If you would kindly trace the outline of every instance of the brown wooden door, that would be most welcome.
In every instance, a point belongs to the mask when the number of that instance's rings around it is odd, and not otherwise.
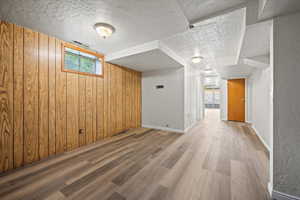
[[[231,80],[228,80],[228,120],[235,121],[245,122],[245,79],[235,79]]]

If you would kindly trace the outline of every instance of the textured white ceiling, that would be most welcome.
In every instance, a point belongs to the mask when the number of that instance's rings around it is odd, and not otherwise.
[[[91,46],[89,47],[107,55],[113,55],[117,52],[123,51],[132,47],[157,40],[161,40],[161,48],[140,52],[134,54],[115,58],[111,62],[124,65],[140,71],[146,71],[165,68],[182,66],[183,62],[190,63],[191,57],[198,55],[204,56],[204,61],[200,64],[190,64],[196,67],[202,67],[209,66],[218,70],[224,66],[232,65],[236,64],[241,46],[241,39],[244,33],[246,16],[246,9],[241,9],[219,16],[202,21],[193,29],[187,31],[188,21],[194,21],[200,18],[205,18],[217,12],[231,8],[249,0],[177,0],[155,0],[52,0],[0,0],[0,19],[21,25],[59,38],[66,41],[71,41],[75,40]],[[99,37],[93,29],[93,25],[98,22],[103,22],[112,24],[116,28],[116,32],[112,37],[105,40]],[[182,63],[178,57],[184,58]]]
[[[236,65],[230,66],[226,66],[220,69],[219,72],[220,76],[225,79],[236,78],[245,78],[250,76],[255,70],[256,69],[248,65],[242,64],[238,64]]]
[[[168,36],[186,30],[188,23],[181,9],[176,0],[164,0],[160,1],[154,0],[0,0],[0,19],[15,23],[59,38],[68,41],[76,40],[89,45],[93,49],[95,49],[105,54],[121,50],[133,46]],[[110,38],[105,40],[99,37],[94,30],[93,25],[97,22],[104,22],[112,24],[116,29],[116,33]]]
[[[185,14],[189,21],[193,23],[201,19],[206,18],[211,15],[213,15],[218,12],[237,6],[243,3],[247,2],[247,0],[177,0],[181,6]]]
[[[159,49],[154,49],[149,51],[148,51],[123,57],[119,58],[116,58],[110,61],[109,62],[130,68],[141,72],[157,70],[169,68],[178,68],[183,67],[182,65],[166,54],[166,53]]]
[[[300,11],[300,1],[298,0],[259,0],[260,2],[260,9],[259,18],[262,19],[266,19],[274,17],[279,15],[283,15],[289,13],[297,11]]]
[[[208,66],[214,68],[218,68],[224,66],[237,64],[238,53],[240,48],[240,42],[243,35],[243,31],[245,28],[245,9],[240,9],[233,12],[204,21],[198,26],[193,29],[175,35],[162,40],[163,43],[175,52],[186,60],[186,62],[199,67]],[[204,60],[199,64],[193,64],[190,61],[191,57],[195,56],[200,55],[204,57]]]
[[[271,35],[272,21],[267,21],[263,22],[247,26],[240,54],[240,58],[253,57],[262,55],[266,55],[270,53],[270,43]]]
[[[168,68],[177,68],[185,66],[185,61],[174,52],[159,41],[157,40],[139,45],[106,55],[105,57],[105,61],[127,67],[135,70],[144,72],[146,71],[150,71]]]

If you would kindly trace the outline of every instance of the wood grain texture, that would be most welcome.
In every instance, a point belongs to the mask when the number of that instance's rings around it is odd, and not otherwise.
[[[38,65],[39,67],[39,88],[38,99],[39,109],[38,107],[39,115],[39,119],[38,123],[39,127],[39,155],[40,159],[45,158],[49,156],[49,114],[48,116],[49,110],[49,95],[48,97],[49,91],[49,41],[49,37],[46,35],[40,33],[39,36],[39,56],[38,54],[39,61]]]
[[[83,146],[86,145],[86,130],[85,132],[86,124],[86,76],[80,75],[79,76],[79,82],[78,80],[79,86],[78,85],[79,91],[79,127],[80,131],[79,136],[79,146]]]
[[[126,70],[122,70],[122,103],[123,101],[122,106],[122,129],[125,130],[127,129],[126,122],[126,117],[127,113],[125,112],[127,111],[126,104]]]
[[[98,78],[96,81],[96,89],[97,93],[96,100],[96,115],[97,128],[96,126],[97,132],[97,140],[100,140],[104,138],[104,80]]]
[[[49,37],[49,75],[49,79],[48,77],[49,83],[49,89],[48,93],[49,101],[49,114],[48,112],[49,120],[49,155],[54,155],[56,152],[56,43],[55,38],[51,37]]]
[[[116,85],[117,77],[116,67],[110,64],[110,70],[109,75],[110,73],[110,89],[109,87],[110,98],[109,103],[110,101],[110,128],[111,136],[117,133],[116,130],[117,121],[116,98],[117,93],[116,92],[117,88]]]
[[[0,83],[0,124],[1,128],[0,133],[0,171],[5,171],[13,168],[13,122],[13,25],[0,21],[0,78],[1,76]]]
[[[131,107],[132,105],[130,99],[130,82],[131,78],[130,74],[131,75],[129,70],[125,70],[125,111],[126,115],[125,117],[126,123],[126,127],[127,129],[131,128],[130,124],[131,120]]]
[[[111,102],[110,97],[110,65],[109,63],[105,63],[104,72],[106,74],[104,77],[104,138],[105,138],[109,137],[111,129],[110,131],[111,124],[110,126],[110,120],[111,116],[110,109]]]
[[[209,109],[206,114],[206,118],[185,134],[142,128],[128,130],[122,134],[66,154],[60,155],[56,157],[6,175],[0,178],[0,199],[55,199],[90,200],[94,199],[115,200],[184,200],[189,199],[208,200],[238,200],[243,199],[250,200],[269,200],[267,187],[268,181],[268,157],[263,146],[247,124],[232,122],[224,122],[219,119],[219,114],[217,110]],[[219,161],[229,159],[229,173],[221,170],[224,162]],[[217,153],[210,153],[211,149],[217,149]],[[219,151],[223,146],[226,150]],[[240,154],[238,159],[236,153]]]
[[[79,84],[78,82],[79,78],[77,77],[80,75],[76,74],[68,73],[67,76],[67,148],[69,151],[74,149],[78,147],[79,145],[79,100],[78,96],[79,88],[78,89]]]
[[[84,146],[125,131],[132,127],[136,127],[139,119],[138,114],[141,104],[137,98],[140,94],[138,87],[140,83],[140,73],[126,68],[108,63],[103,64],[104,77],[96,77],[62,72],[63,56],[62,46],[64,42],[52,37],[15,25],[1,21],[0,50],[1,78],[0,92],[1,113],[0,122],[2,127],[0,137],[0,172],[4,172],[10,169],[19,167],[29,163]]]
[[[91,77],[92,81],[92,103],[93,107],[92,112],[92,128],[93,142],[94,144],[97,140],[97,122],[98,124],[97,117],[97,107],[96,109],[97,105],[97,78],[95,77]]]
[[[28,29],[24,29],[24,70],[24,88],[24,160],[25,164],[33,162],[39,160],[39,126],[38,120],[39,122],[38,104],[38,70],[39,72],[38,65],[38,33]]]
[[[141,118],[142,120],[141,116],[142,110],[141,111],[142,107],[141,108],[142,104],[142,99],[141,94],[142,96],[141,82],[142,82],[141,78],[142,76],[140,72],[138,72],[138,78],[137,85],[138,83],[137,91],[138,101],[137,106],[136,110],[137,108],[137,127],[141,127]]]
[[[136,80],[137,76],[135,72],[134,71],[132,75],[131,86],[131,90],[130,88],[131,94],[131,101],[133,106],[132,107],[131,114],[132,112],[131,124],[131,128],[135,128],[136,126],[136,120],[137,122],[136,115],[136,111],[135,113],[136,109],[135,110],[136,102],[136,97],[135,92],[136,94]]]
[[[60,153],[66,151],[67,147],[66,135],[67,131],[66,122],[66,91],[66,72],[62,72],[61,70],[62,58],[62,43],[61,41],[56,39],[56,153]]]
[[[124,131],[123,126],[123,103],[124,105],[123,98],[123,89],[122,85],[123,81],[122,72],[122,68],[118,67],[116,69],[116,105],[116,116],[117,120],[116,129],[116,133],[120,133],[120,132]]]
[[[24,105],[23,90],[23,79],[24,67],[23,63],[24,59],[23,54],[24,35],[23,28],[16,25],[14,25],[14,84],[13,82],[14,88],[14,128],[13,126],[14,132],[14,166],[15,168],[20,167],[23,163],[23,149],[24,145],[23,134],[23,116],[24,114],[23,109]]]
[[[94,113],[95,109],[95,102],[94,98],[97,96],[95,96],[94,85],[95,80],[94,77],[86,77],[86,123],[85,127],[86,139],[87,144],[91,144],[91,143],[95,142],[94,134],[94,130],[93,126],[95,122],[96,118],[93,118]]]

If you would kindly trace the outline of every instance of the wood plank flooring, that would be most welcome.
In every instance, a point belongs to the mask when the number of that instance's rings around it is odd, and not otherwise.
[[[0,199],[30,199],[64,200],[68,199],[77,200],[91,200],[95,199],[108,200],[264,200],[269,199],[267,191],[268,173],[268,156],[266,151],[251,129],[246,124],[230,122],[223,122],[218,119],[218,110],[208,110],[206,119],[200,122],[187,133],[183,134],[143,128],[133,129],[109,139],[104,140],[92,145],[43,160],[31,165],[0,175]]]

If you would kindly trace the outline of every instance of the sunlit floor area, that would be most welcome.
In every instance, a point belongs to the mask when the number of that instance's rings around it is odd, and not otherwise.
[[[261,200],[268,199],[267,187],[268,177],[268,156],[264,147],[248,126],[242,123],[224,122],[220,120],[218,110],[212,109],[206,109],[206,118],[185,134],[143,128],[131,130],[123,134],[87,147],[49,159],[33,165],[3,175],[0,179],[0,199],[75,199],[132,200],[185,200],[189,199],[202,200]]]

